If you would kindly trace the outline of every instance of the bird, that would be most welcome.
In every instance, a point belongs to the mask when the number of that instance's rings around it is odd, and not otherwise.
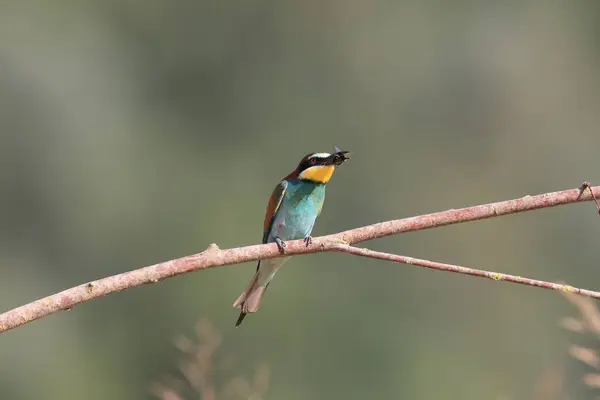
[[[303,157],[295,169],[281,180],[274,189],[269,199],[264,220],[262,243],[276,243],[280,252],[284,254],[287,240],[295,240],[303,238],[306,246],[310,246],[312,239],[311,233],[317,218],[320,214],[324,203],[326,186],[333,174],[336,168],[349,159],[349,152],[340,150],[336,145],[334,153],[310,153]],[[259,260],[256,271],[248,287],[233,303],[233,307],[240,309],[240,313],[235,325],[236,329],[241,324],[247,314],[257,312],[266,290],[279,268],[290,258],[283,257],[275,259]]]

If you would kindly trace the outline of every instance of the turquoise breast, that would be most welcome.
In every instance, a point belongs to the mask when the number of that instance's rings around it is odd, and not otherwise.
[[[301,181],[292,181],[288,183],[282,203],[273,222],[267,242],[273,242],[276,236],[283,240],[293,240],[302,238],[310,234],[313,228],[316,219],[320,213],[325,197],[325,184],[319,184]]]

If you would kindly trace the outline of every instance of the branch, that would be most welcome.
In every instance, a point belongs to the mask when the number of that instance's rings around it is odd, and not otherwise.
[[[497,281],[503,281],[547,289],[561,291],[580,295],[597,299],[600,299],[600,292],[577,288],[569,285],[556,283],[489,271],[442,263],[399,255],[375,251],[369,249],[340,244],[333,247],[332,251],[337,251],[363,257],[379,259],[404,264],[413,265],[440,271],[444,271],[485,278]]]
[[[7,331],[62,310],[68,310],[77,305],[84,302],[145,284],[155,283],[164,279],[204,269],[248,262],[257,260],[282,257],[274,243],[221,250],[216,244],[212,244],[203,252],[82,284],[0,314],[0,333]],[[347,246],[358,243],[398,234],[484,219],[527,211],[592,200],[600,196],[600,186],[592,187],[586,183],[580,188],[544,194],[482,205],[383,222],[316,238],[311,246],[305,247],[303,240],[288,241],[285,252],[286,256],[325,252],[345,252],[357,255],[358,248]],[[478,276],[502,276],[505,281],[545,287],[549,285],[558,288],[556,284],[482,271],[466,269],[454,265],[452,269],[439,264],[437,269]],[[599,298],[596,292],[576,290],[580,294]],[[429,268],[433,268],[433,262],[421,260],[425,263],[430,263]],[[406,257],[405,261],[412,260],[415,265],[414,259]]]

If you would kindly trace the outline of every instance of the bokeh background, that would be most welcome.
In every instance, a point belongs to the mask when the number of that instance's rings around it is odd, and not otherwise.
[[[332,151],[335,144],[355,154],[333,177],[315,236],[380,221],[575,187],[585,180],[600,181],[596,152],[600,143],[599,3],[588,1],[552,2],[376,1],[85,1],[3,0],[0,21],[0,305],[6,310],[73,285],[203,250],[212,241],[224,248],[259,243],[268,194],[308,151]],[[192,336],[197,320],[208,318],[223,337],[219,350],[236,358],[228,370],[215,369],[213,378],[218,386],[235,376],[249,376],[263,362],[271,370],[267,399],[533,399],[541,379],[555,370],[565,383],[559,398],[593,398],[594,392],[581,384],[584,367],[567,355],[572,338],[556,322],[575,309],[557,293],[337,254],[318,254],[292,259],[277,276],[260,311],[233,330],[237,312],[230,305],[252,277],[254,263],[209,270],[108,296],[6,333],[0,337],[0,399],[155,399],[149,388],[166,374],[176,375],[181,353],[172,344],[177,334]],[[600,223],[591,204],[586,203],[398,236],[367,244],[374,249],[599,289]]]

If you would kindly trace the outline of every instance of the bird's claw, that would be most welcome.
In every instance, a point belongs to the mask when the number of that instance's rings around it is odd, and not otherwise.
[[[286,247],[286,243],[278,237],[275,238],[275,243],[276,243],[278,247],[280,252],[283,254],[284,252],[284,248]]]
[[[306,247],[310,246],[312,243],[312,236],[308,235],[304,237],[304,240]]]

